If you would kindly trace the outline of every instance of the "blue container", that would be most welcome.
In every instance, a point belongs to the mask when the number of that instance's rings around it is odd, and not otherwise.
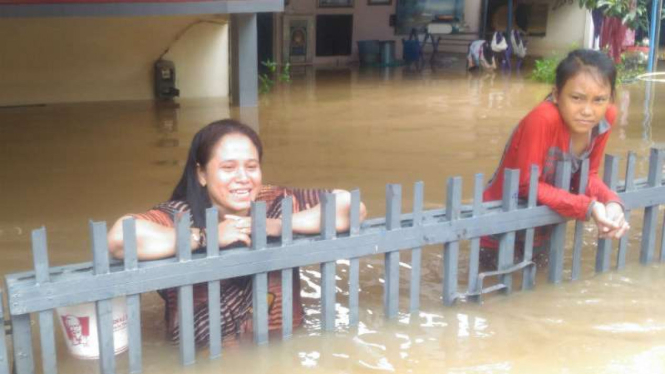
[[[421,51],[420,43],[417,39],[407,40],[402,39],[403,47],[403,60],[408,63],[409,62],[414,62],[419,60],[420,56],[420,49]]]
[[[380,54],[380,42],[377,40],[361,40],[357,42],[359,54],[359,59],[361,64],[366,65],[375,64],[379,62]]]

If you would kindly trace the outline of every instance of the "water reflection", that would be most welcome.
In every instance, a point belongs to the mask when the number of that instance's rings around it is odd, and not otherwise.
[[[642,124],[643,130],[643,137],[642,137],[645,142],[652,142],[652,128],[651,130],[653,111],[653,107],[655,100],[655,82],[647,81],[649,82],[645,82],[645,91],[644,108]]]

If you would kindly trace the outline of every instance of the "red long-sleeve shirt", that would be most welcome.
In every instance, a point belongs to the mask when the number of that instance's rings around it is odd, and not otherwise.
[[[590,145],[579,157],[571,152],[571,139],[569,131],[560,114],[556,105],[547,99],[533,109],[519,124],[513,132],[508,142],[498,168],[485,190],[483,196],[484,201],[501,200],[504,174],[505,169],[519,169],[519,197],[525,200],[528,196],[531,165],[537,165],[539,169],[537,203],[548,206],[562,216],[583,220],[587,219],[591,202],[595,200],[604,203],[611,201],[621,202],[616,193],[610,190],[598,175],[598,171],[611,128],[616,116],[616,109],[612,104],[608,109],[604,118],[592,129]],[[571,161],[573,175],[570,192],[554,187],[557,161]],[[576,194],[579,186],[579,170],[583,161],[589,158],[589,177],[584,195]],[[542,230],[536,238],[536,245],[542,244],[548,234]],[[492,238],[483,238],[483,245],[494,247]]]

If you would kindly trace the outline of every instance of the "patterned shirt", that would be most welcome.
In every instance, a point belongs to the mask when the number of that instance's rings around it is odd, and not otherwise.
[[[221,280],[220,300],[222,333],[224,341],[234,340],[244,333],[251,331],[252,284],[250,276]],[[294,189],[272,186],[262,186],[256,200],[266,202],[267,218],[281,218],[281,203],[284,197],[293,196],[293,213],[311,208],[319,204],[319,195],[326,190],[302,189]],[[207,284],[194,284],[194,318],[195,340],[198,345],[205,344],[209,339],[208,291]],[[268,306],[269,330],[276,330],[281,328],[282,317],[281,272],[277,271],[268,274]],[[146,220],[168,227],[173,227],[175,214],[191,210],[185,201],[170,201],[156,206],[147,212],[133,215],[138,219]],[[165,316],[168,333],[174,343],[179,341],[178,310],[177,289],[166,289],[159,292],[166,302]],[[293,326],[302,324],[303,314],[300,296],[300,284],[297,269],[294,269],[293,284]]]

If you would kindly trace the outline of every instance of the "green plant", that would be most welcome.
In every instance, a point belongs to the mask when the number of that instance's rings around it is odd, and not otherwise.
[[[286,62],[282,68],[279,78],[280,81],[286,83],[291,83],[290,68],[290,63]]]
[[[621,57],[621,62],[616,65],[617,71],[617,80],[619,84],[626,83],[630,83],[635,81],[638,76],[646,72],[645,66],[641,62],[640,56],[638,54],[634,54],[624,53]]]
[[[276,82],[274,78],[276,76],[277,68],[277,63],[271,60],[261,61],[261,64],[266,67],[268,71],[259,75],[259,92],[262,94],[269,93],[272,89]],[[290,65],[288,62],[283,66],[278,78],[279,81],[285,83],[291,83],[290,70]]]
[[[624,53],[621,57],[621,62],[616,64],[617,74],[617,83],[622,84],[629,83],[635,81],[636,77],[646,72],[645,69],[644,64],[641,63],[639,57],[635,55]],[[549,84],[554,84],[556,79],[556,68],[558,64],[562,59],[562,56],[558,55],[553,55],[535,60],[534,68],[530,76],[532,80]]]
[[[554,84],[556,76],[556,68],[558,64],[562,57],[558,55],[552,55],[552,56],[536,59],[534,63],[534,68],[531,75],[531,78],[537,81],[550,84]]]

